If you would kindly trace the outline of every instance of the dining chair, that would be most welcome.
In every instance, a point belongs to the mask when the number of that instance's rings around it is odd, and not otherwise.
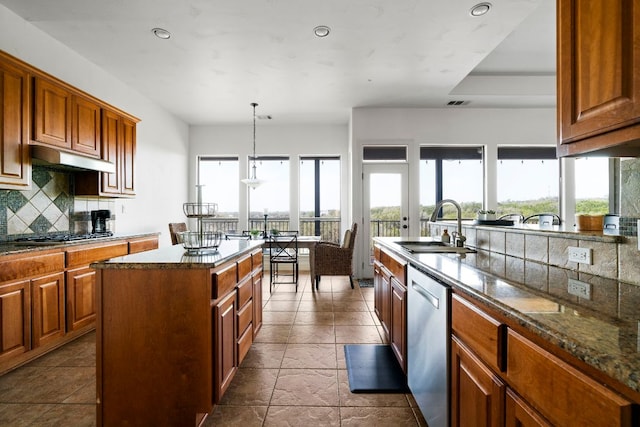
[[[187,231],[187,228],[186,223],[169,223],[169,231],[171,239],[172,245],[175,245],[181,243],[180,237],[178,233],[182,232]]]
[[[270,292],[272,292],[274,284],[291,283],[295,284],[297,293],[298,285],[299,268],[298,259],[298,231],[281,231],[276,234],[269,235],[269,245],[270,277]],[[291,273],[280,273],[279,265],[291,265]],[[279,276],[291,277],[291,281],[279,281]]]
[[[315,281],[316,290],[318,288],[321,276],[325,275],[338,276],[349,276],[351,288],[354,288],[353,279],[353,255],[358,226],[357,223],[353,223],[352,228],[345,231],[343,241],[341,245],[332,242],[322,241],[317,243],[309,252],[310,270],[312,282],[312,288]]]

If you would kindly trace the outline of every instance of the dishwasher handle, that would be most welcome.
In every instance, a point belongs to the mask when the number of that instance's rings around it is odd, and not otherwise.
[[[426,299],[432,305],[437,309],[439,309],[440,305],[440,298],[434,295],[426,289],[424,288],[414,281],[412,281],[412,288],[418,293]]]

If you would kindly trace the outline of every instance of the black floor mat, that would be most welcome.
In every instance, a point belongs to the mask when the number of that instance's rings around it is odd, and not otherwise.
[[[407,379],[389,345],[363,344],[357,345],[345,345],[344,348],[350,388],[351,392],[356,393],[408,393]]]

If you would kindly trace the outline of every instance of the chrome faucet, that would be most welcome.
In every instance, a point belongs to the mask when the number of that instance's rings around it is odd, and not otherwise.
[[[455,201],[451,199],[443,199],[437,203],[433,212],[430,218],[430,222],[436,222],[439,212],[443,205],[448,203],[453,205],[457,210],[457,231],[453,232],[452,234],[454,246],[459,247],[463,247],[466,240],[466,237],[462,234],[461,213],[461,208],[459,204]]]

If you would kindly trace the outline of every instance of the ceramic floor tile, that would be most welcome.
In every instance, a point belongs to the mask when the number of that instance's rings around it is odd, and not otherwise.
[[[68,404],[95,404],[96,400],[96,382],[94,377],[90,383],[81,388],[77,391],[73,393],[62,402]]]
[[[269,325],[263,324],[263,325],[258,334],[254,340],[254,343],[286,343],[288,339],[291,327],[292,326],[286,325]]]
[[[312,368],[333,369],[337,369],[336,354],[336,346],[333,344],[289,344],[285,352],[281,367],[284,368]]]
[[[27,366],[0,377],[0,402],[5,403],[60,403],[85,386],[95,380],[95,367],[31,367]]]
[[[389,426],[400,427],[405,427],[418,426],[418,423],[411,408],[363,407],[341,407],[341,426],[385,427]]]
[[[29,426],[37,419],[47,412],[54,408],[57,405],[51,404],[18,404],[0,403],[0,426],[24,427]]]
[[[56,405],[33,422],[30,426],[35,427],[52,427],[57,426],[61,427],[73,425],[75,427],[92,427],[97,425],[96,418],[96,409],[95,404],[90,405],[86,404],[79,405],[73,404],[66,404],[64,405]]]
[[[333,297],[333,301],[357,301],[361,302],[365,300],[364,299],[358,288],[357,289],[349,291],[345,292],[332,292]]]
[[[239,368],[229,387],[221,400],[220,405],[240,406],[267,406],[272,397],[272,395],[278,374],[278,369],[265,369]]]
[[[335,407],[321,407],[299,406],[270,406],[264,424],[265,427],[278,427],[282,426],[303,427],[323,427],[340,426],[340,415],[339,408]]]
[[[298,308],[299,302],[298,300],[290,301],[279,301],[269,300],[264,306],[263,311],[296,311]]]
[[[334,325],[375,325],[374,319],[372,317],[370,311],[365,311],[361,312],[334,312]]]
[[[284,354],[286,348],[286,344],[275,344],[254,342],[250,348],[242,363],[241,367],[246,368],[280,368]]]
[[[357,311],[364,312],[368,312],[369,308],[367,304],[363,301],[339,300],[334,299],[333,304],[333,312],[352,312]]]
[[[265,325],[269,324],[274,325],[289,325],[293,323],[296,316],[296,311],[263,311],[263,324]]]
[[[333,312],[333,304],[332,299],[321,299],[319,300],[301,300],[298,309],[300,311],[316,311]]]
[[[291,333],[289,337],[289,343],[335,343],[335,331],[333,325],[294,325],[291,329]]]
[[[407,396],[403,393],[351,393],[348,377],[348,372],[345,370],[338,370],[340,406],[359,407],[359,406],[370,407],[409,407],[409,402]]]
[[[303,294],[302,292],[289,292],[282,290],[278,289],[278,291],[272,293],[269,299],[271,301],[296,301],[301,299]]]
[[[301,301],[331,301],[333,300],[333,296],[332,292],[320,292],[306,291],[308,292],[304,292],[301,298]]]
[[[30,367],[96,367],[95,330],[67,344],[52,352],[40,357],[29,364]]]
[[[295,325],[334,325],[334,312],[312,311],[299,311],[296,316],[294,321]]]
[[[383,343],[377,327],[372,325],[368,326],[349,326],[337,325],[335,327],[336,343]]]
[[[202,427],[230,427],[234,426],[253,427],[260,427],[263,425],[267,411],[267,406],[224,406],[218,405],[205,421]]]
[[[334,369],[281,369],[279,373],[271,401],[271,405],[286,406],[338,406],[338,394],[337,371]]]

